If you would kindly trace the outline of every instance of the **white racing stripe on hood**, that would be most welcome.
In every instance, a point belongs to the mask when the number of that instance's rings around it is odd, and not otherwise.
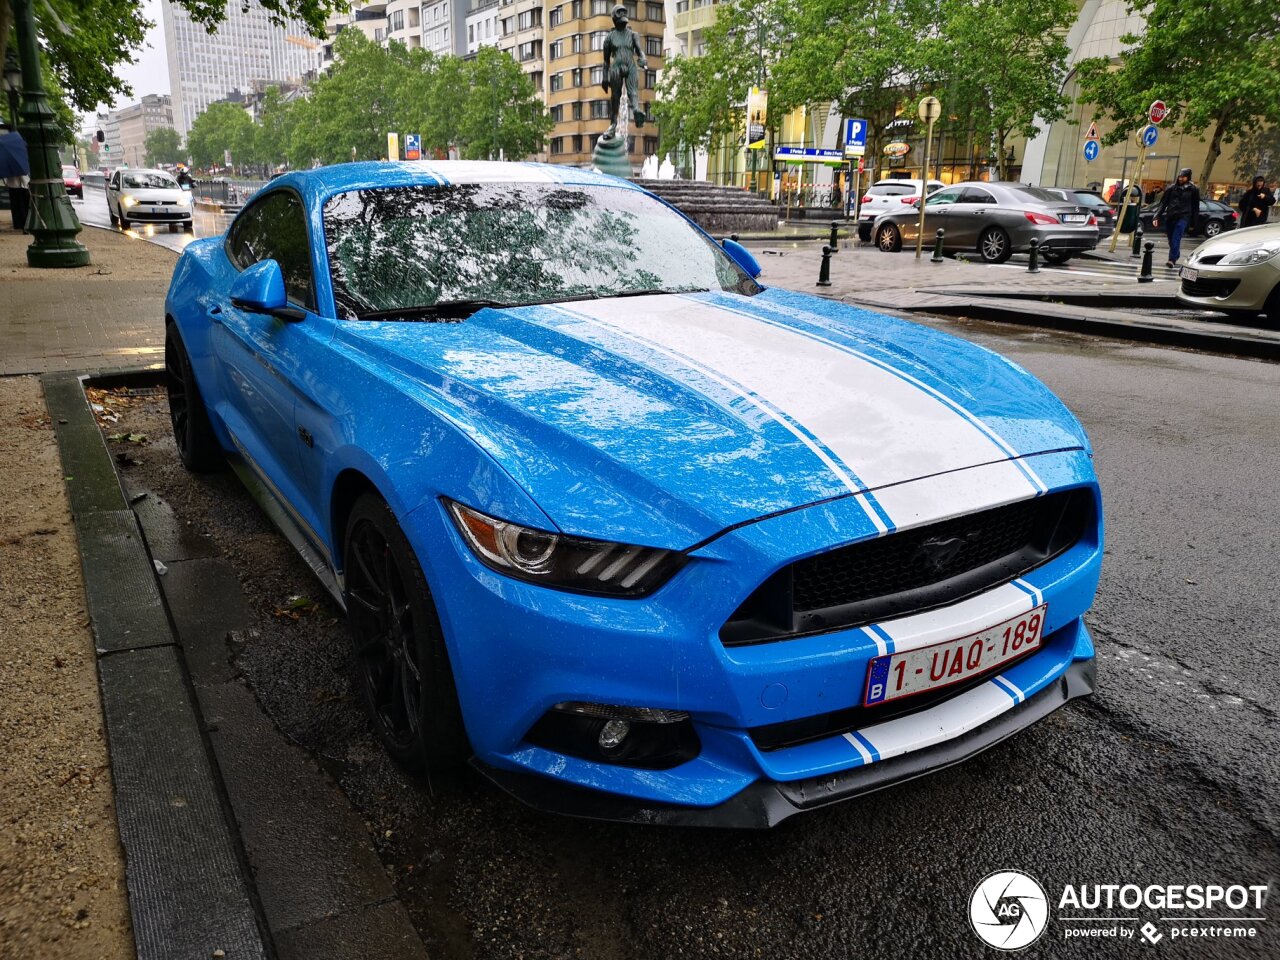
[[[928,388],[848,349],[742,312],[724,309],[692,298],[651,297],[574,302],[571,312],[589,317],[614,330],[687,357],[706,370],[721,374],[794,420],[869,489],[990,462],[989,481],[999,487],[1002,500],[1015,488],[1031,497],[1043,491],[1009,457],[1009,450],[988,431]],[[972,499],[956,507],[972,511]],[[900,520],[889,511],[895,528]]]
[[[638,333],[629,331],[580,309],[581,305],[575,302],[572,306],[558,305],[560,311],[584,320],[595,323],[642,346],[678,363],[689,367],[714,382],[729,389],[787,430],[813,453],[851,493],[863,493],[857,500],[879,534],[888,533],[889,527],[878,509],[873,496],[864,492],[866,488],[801,428],[742,384],[734,381],[686,354],[667,347]]]

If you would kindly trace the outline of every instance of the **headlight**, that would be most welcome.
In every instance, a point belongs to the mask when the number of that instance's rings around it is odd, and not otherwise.
[[[1269,243],[1236,251],[1223,260],[1224,265],[1248,265],[1260,263],[1273,258],[1280,253],[1280,241],[1274,241]]]
[[[177,204],[181,206],[189,206],[191,203],[191,197],[183,191],[178,198]]]
[[[134,207],[138,202],[132,195],[124,195],[121,199],[121,204],[126,207]]]
[[[566,536],[499,520],[447,499],[446,504],[463,538],[479,560],[491,569],[522,580],[571,591],[629,597],[645,596],[665,583],[685,562],[684,554],[669,550]]]

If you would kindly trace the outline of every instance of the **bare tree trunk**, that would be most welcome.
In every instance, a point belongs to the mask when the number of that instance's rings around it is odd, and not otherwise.
[[[1221,153],[1221,145],[1227,123],[1226,119],[1220,119],[1216,124],[1199,182],[1203,187],[1207,188],[1215,164]]]
[[[1005,148],[1006,133],[1001,130],[996,132],[996,144],[997,166],[1000,181],[1006,181],[1008,178],[1008,169]]]
[[[0,5],[0,70],[4,64],[8,41],[13,22],[11,4],[5,0],[1,0]]]

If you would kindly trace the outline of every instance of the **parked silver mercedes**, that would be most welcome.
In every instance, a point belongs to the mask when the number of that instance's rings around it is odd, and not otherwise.
[[[1002,263],[1014,253],[1029,251],[1032,238],[1038,238],[1047,262],[1062,263],[1078,252],[1094,248],[1100,239],[1097,219],[1088,207],[1067,201],[1049,191],[1019,183],[970,181],[955,184],[928,197],[925,206],[925,246],[932,247],[938,228],[944,231],[944,253],[976,251],[985,262]],[[905,245],[914,246],[918,231],[919,211],[913,209],[878,216],[873,227],[873,240],[882,251],[897,252]]]

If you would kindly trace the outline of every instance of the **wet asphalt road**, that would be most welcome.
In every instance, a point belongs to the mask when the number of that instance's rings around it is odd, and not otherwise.
[[[194,239],[221,234],[226,230],[229,218],[204,211],[197,207],[194,211],[194,233],[171,232],[168,224],[137,224],[128,231],[128,235],[153,242],[179,252]],[[76,213],[83,223],[101,227],[112,227],[104,189],[85,184],[83,199],[70,198]]]
[[[1098,694],[966,764],[893,789],[794,819],[766,834],[619,827],[550,817],[527,811],[468,774],[426,785],[409,782],[387,762],[367,730],[352,681],[344,627],[324,605],[296,621],[278,612],[290,595],[322,593],[230,476],[194,480],[177,468],[159,404],[121,424],[158,438],[130,471],[131,481],[161,494],[183,518],[214,538],[237,565],[260,621],[254,638],[235,649],[235,665],[280,729],[328,768],[364,818],[378,851],[434,958],[899,957],[971,957],[985,954],[968,925],[968,899],[976,883],[992,871],[1010,867],[1033,874],[1048,890],[1054,919],[1028,956],[1280,957],[1280,917],[1259,923],[1255,940],[1176,941],[1156,910],[1132,911],[1168,934],[1156,948],[1131,940],[1066,941],[1056,901],[1065,883],[1273,883],[1280,877],[1280,715],[1273,696],[1280,682],[1277,503],[1280,498],[1280,366],[988,324],[938,321],[936,325],[1000,350],[1042,377],[1085,422],[1095,445],[1106,505],[1108,556],[1091,625],[1100,653]]]

